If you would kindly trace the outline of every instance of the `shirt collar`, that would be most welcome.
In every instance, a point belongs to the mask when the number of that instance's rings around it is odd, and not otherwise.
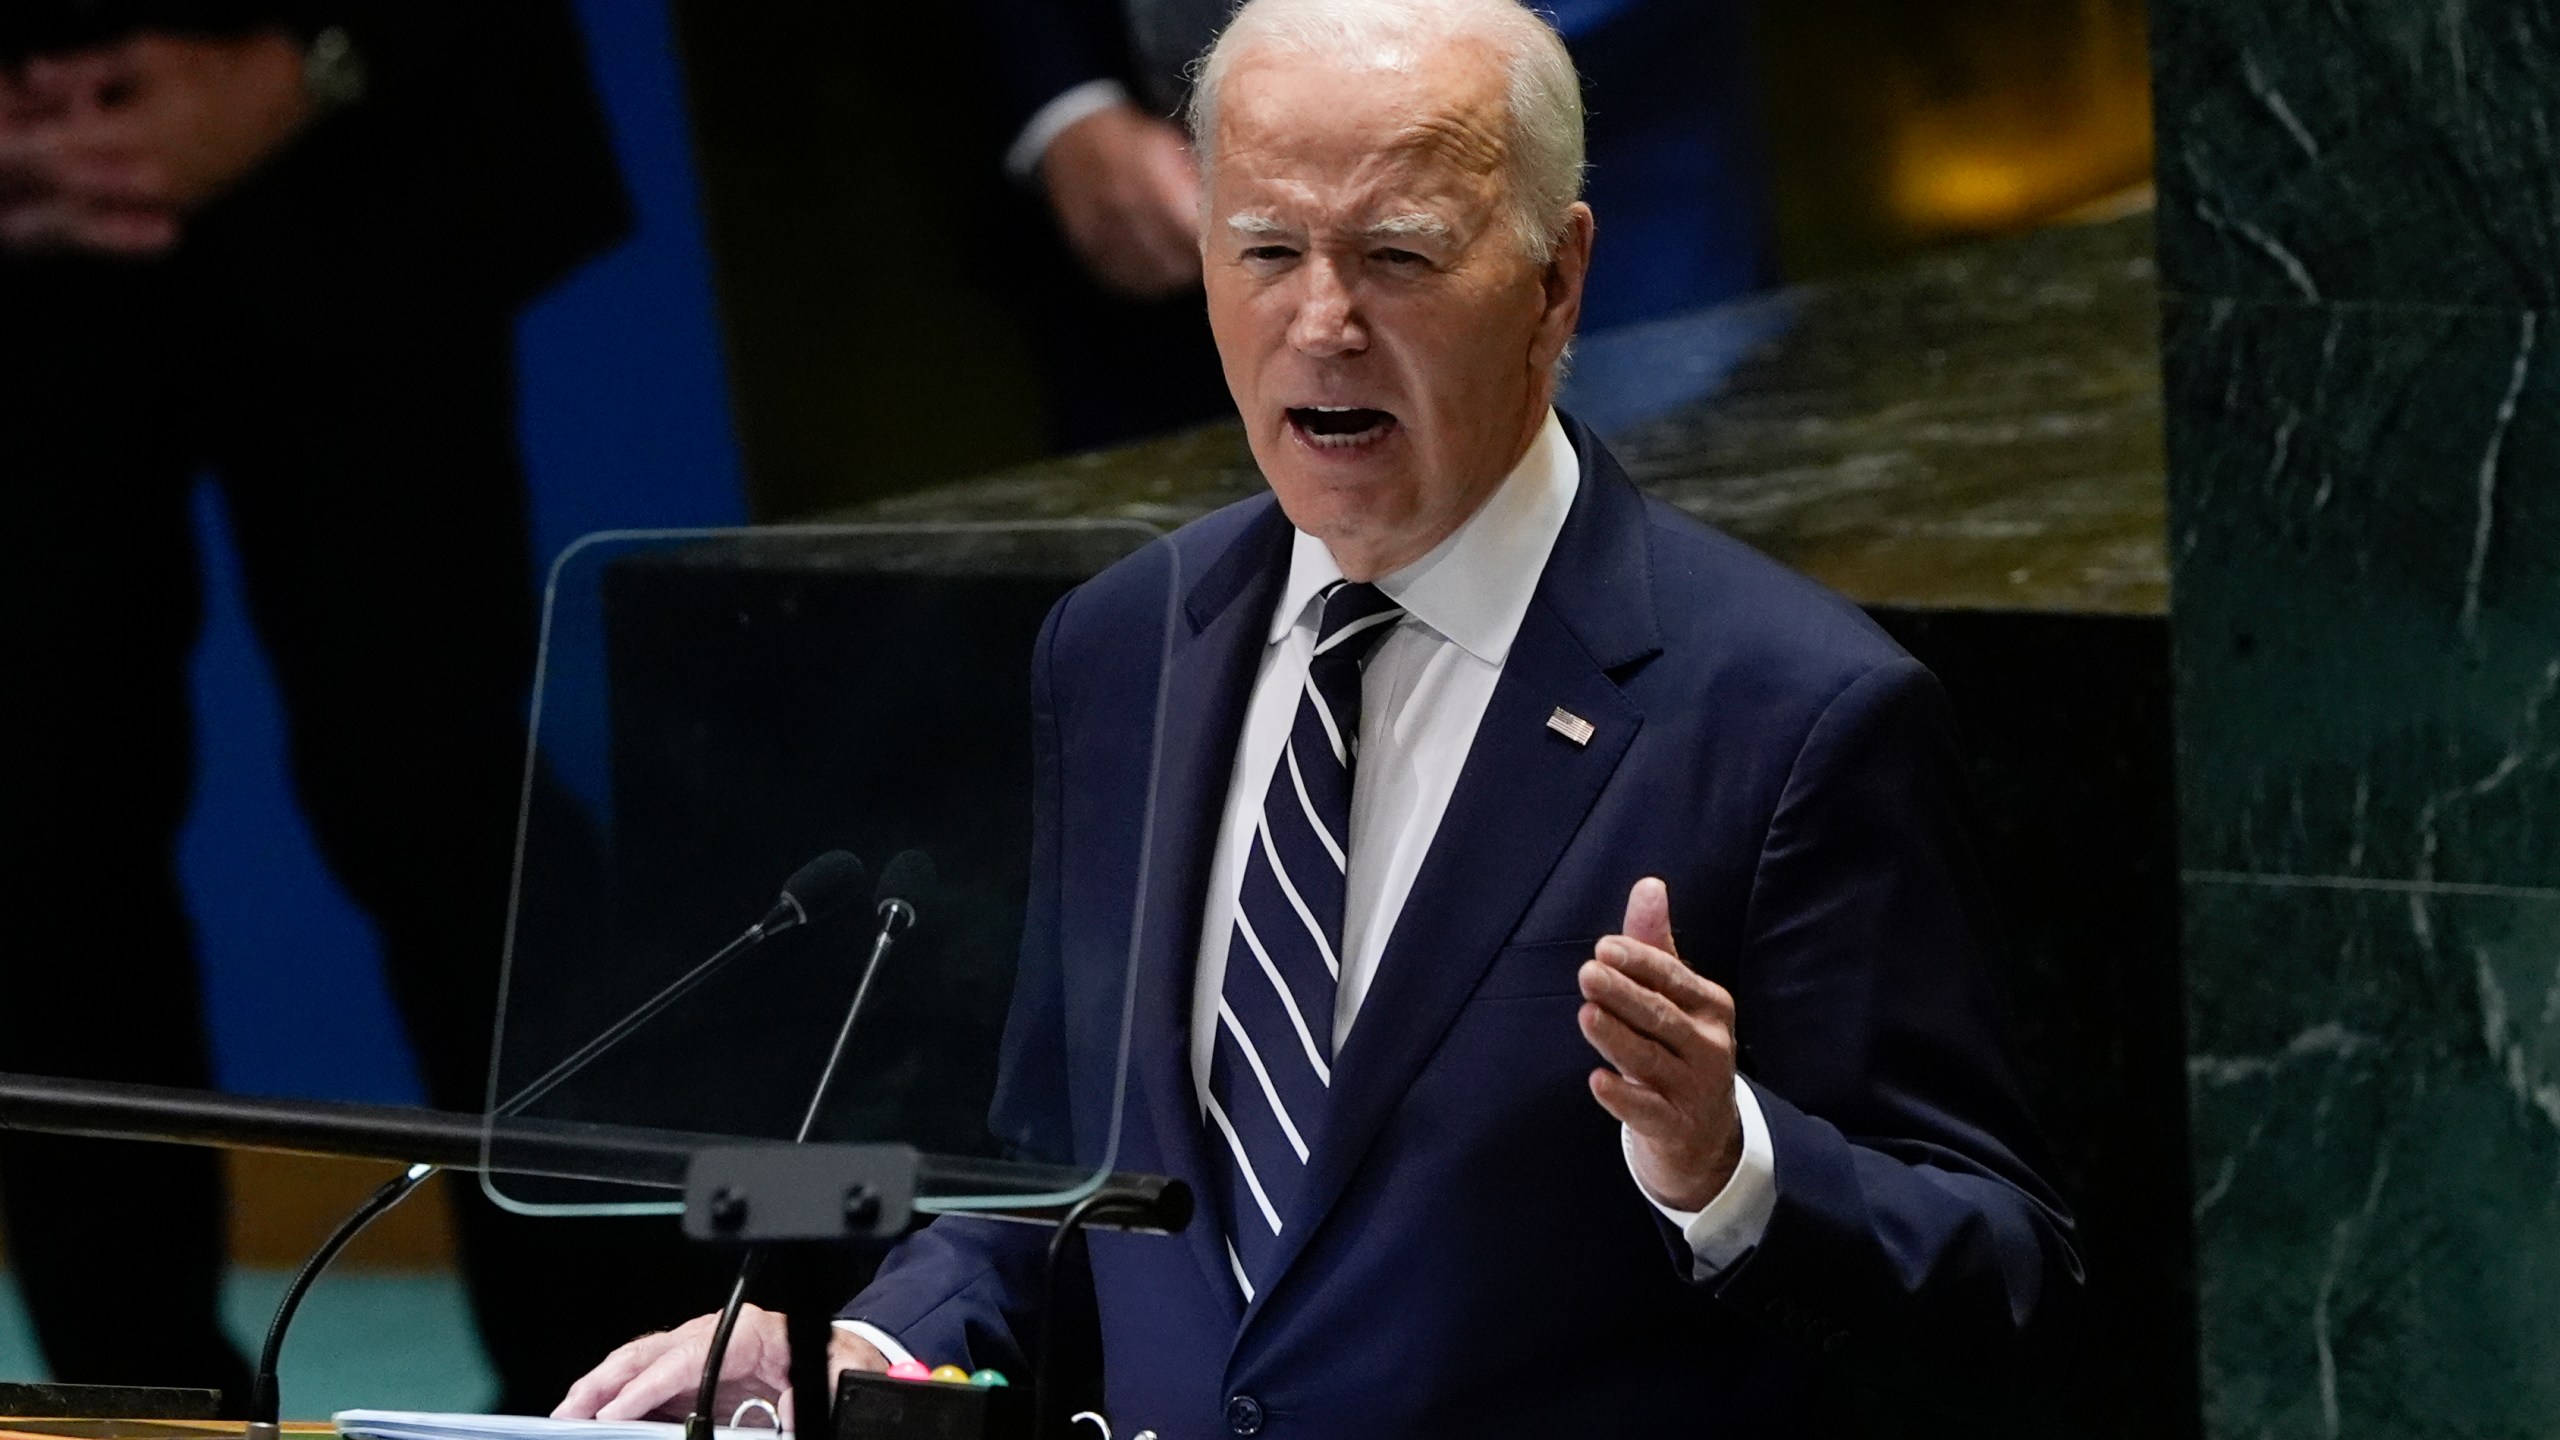
[[[1486,664],[1502,665],[1578,490],[1581,466],[1552,408],[1522,458],[1481,507],[1429,553],[1376,583],[1411,616]],[[1269,640],[1275,643],[1303,618],[1318,591],[1345,577],[1323,542],[1301,531],[1294,533],[1289,573],[1270,625]]]

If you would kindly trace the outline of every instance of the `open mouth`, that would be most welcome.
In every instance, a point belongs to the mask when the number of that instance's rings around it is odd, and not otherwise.
[[[1399,423],[1391,412],[1363,407],[1339,406],[1300,406],[1287,409],[1288,424],[1303,442],[1320,450],[1348,450],[1377,444],[1389,436]]]

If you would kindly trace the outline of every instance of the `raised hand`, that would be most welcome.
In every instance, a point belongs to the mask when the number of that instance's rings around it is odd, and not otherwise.
[[[1578,1015],[1582,1033],[1608,1063],[1588,1077],[1594,1097],[1632,1134],[1631,1159],[1638,1180],[1655,1199],[1676,1210],[1701,1211],[1722,1191],[1742,1159],[1742,1130],[1734,1096],[1736,1059],[1733,998],[1727,991],[1689,969],[1678,957],[1669,926],[1667,889],[1660,879],[1639,880],[1629,896],[1622,933],[1602,939],[1577,976],[1585,1002]]]

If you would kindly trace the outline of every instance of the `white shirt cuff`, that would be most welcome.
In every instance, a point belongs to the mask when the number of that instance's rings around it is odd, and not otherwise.
[[[1637,1180],[1638,1190],[1654,1208],[1681,1230],[1695,1259],[1691,1278],[1702,1281],[1729,1266],[1762,1240],[1777,1200],[1773,1151],[1767,1125],[1750,1085],[1737,1074],[1734,1083],[1735,1101],[1742,1133],[1743,1152],[1735,1173],[1702,1211],[1688,1212],[1665,1205]],[[1622,1124],[1622,1145],[1633,1177],[1633,1135]]]
[[[1098,78],[1072,87],[1047,102],[1033,114],[1005,152],[1002,166],[1013,179],[1027,182],[1034,177],[1049,145],[1065,130],[1100,110],[1131,102],[1129,92],[1119,81]]]
[[[833,1321],[833,1328],[851,1334],[873,1345],[893,1365],[913,1362],[915,1357],[894,1337],[868,1322],[840,1318]]]

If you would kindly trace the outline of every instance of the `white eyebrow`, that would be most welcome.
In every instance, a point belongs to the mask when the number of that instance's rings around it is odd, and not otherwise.
[[[1250,237],[1269,237],[1286,233],[1286,228],[1278,221],[1266,216],[1247,213],[1238,213],[1228,217],[1226,224],[1229,230],[1241,236]]]
[[[1365,236],[1374,239],[1409,238],[1448,239],[1453,233],[1450,225],[1439,217],[1421,211],[1383,218],[1365,228]]]

